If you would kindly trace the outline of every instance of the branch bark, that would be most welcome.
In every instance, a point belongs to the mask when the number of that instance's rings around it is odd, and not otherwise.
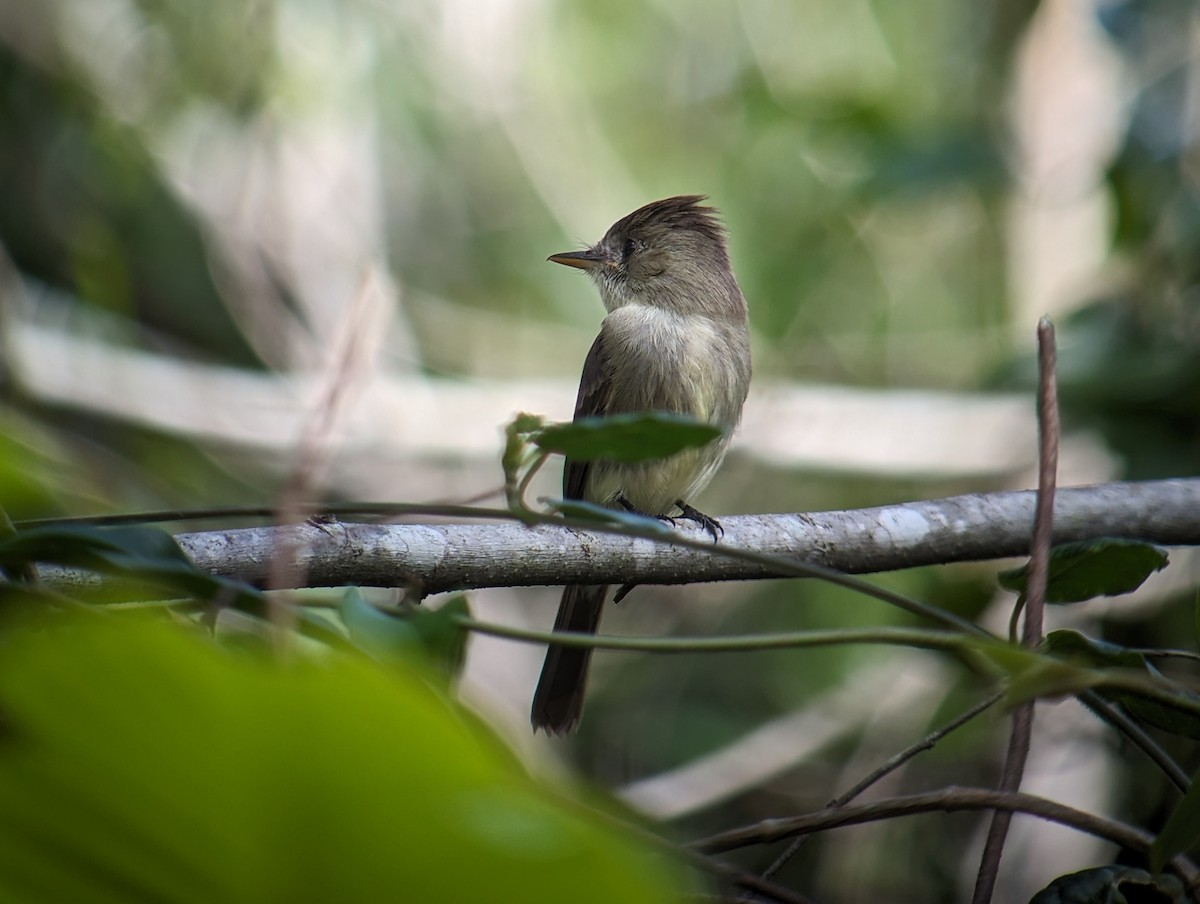
[[[676,535],[695,544],[695,549],[597,531],[543,525],[528,527],[518,523],[368,524],[339,522],[184,533],[177,537],[186,554],[203,570],[265,587],[272,557],[284,545],[294,548],[299,572],[307,575],[308,586],[383,586],[414,585],[429,593],[483,587],[602,583],[668,584],[781,577],[779,570],[710,552],[737,548],[809,562],[855,575],[917,566],[1028,555],[1036,497],[1033,491],[968,495],[848,511],[722,517],[726,535],[714,548],[703,531],[681,526]],[[1165,545],[1200,545],[1200,478],[1122,483],[1059,490],[1054,509],[1054,543],[1107,536],[1140,539]],[[42,579],[61,587],[85,580],[83,575],[47,569]]]

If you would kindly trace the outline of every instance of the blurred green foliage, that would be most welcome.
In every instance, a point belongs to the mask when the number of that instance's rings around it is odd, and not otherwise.
[[[451,378],[574,377],[601,309],[586,284],[541,263],[547,254],[596,239],[616,217],[654,197],[704,191],[722,209],[755,333],[756,377],[892,386],[1032,389],[1031,324],[1019,321],[1009,220],[1019,167],[1011,123],[1016,63],[1041,5],[1033,0],[817,0],[675,4],[665,0],[363,3],[322,0],[51,0],[0,7],[0,244],[23,291],[0,272],[0,501],[14,518],[230,502],[274,503],[282,480],[277,460],[176,436],[26,390],[11,345],[28,322],[133,348],[260,372],[309,368],[346,298],[313,285],[339,256],[303,268],[315,247],[379,257],[401,289],[396,365]],[[409,703],[468,750],[453,768],[490,776],[504,800],[520,799],[512,825],[447,820],[440,841],[469,857],[511,831],[537,845],[557,823],[503,761],[442,720],[447,703],[362,665],[279,674],[177,638],[160,642],[185,664],[175,669],[141,633],[106,659],[84,631],[77,652],[100,676],[95,683],[57,647],[0,659],[31,730],[53,731],[62,759],[31,765],[22,805],[7,808],[9,833],[49,818],[41,792],[78,807],[56,825],[73,856],[91,865],[104,835],[84,805],[116,774],[177,805],[208,789],[227,805],[229,875],[205,872],[216,859],[187,837],[163,839],[152,809],[114,801],[129,837],[150,839],[166,859],[126,864],[153,889],[187,876],[270,888],[272,861],[244,856],[254,832],[289,832],[276,810],[297,816],[289,838],[325,875],[351,884],[409,867],[396,827],[402,756],[426,767],[400,719]],[[1196,169],[1194,0],[1097,0],[1087,26],[1107,42],[1123,73],[1126,111],[1099,186],[1113,210],[1108,260],[1075,294],[1083,307],[1059,323],[1061,396],[1068,425],[1098,432],[1129,478],[1199,473],[1200,459],[1200,179]],[[866,653],[759,653],[738,668],[697,656],[605,658],[574,757],[594,775],[614,782],[643,777],[720,746],[781,711],[805,705],[864,664]],[[662,611],[700,632],[905,623],[897,613],[807,581],[756,587],[735,603],[707,590],[637,591],[611,621],[643,629]],[[836,508],[981,487],[946,481],[798,474],[735,457],[724,470],[736,510]],[[847,768],[876,754],[866,729],[849,733],[775,783],[686,823],[695,832],[824,802]],[[903,876],[914,900],[948,899],[960,878],[952,858],[975,823],[959,816],[871,847],[870,883]],[[908,772],[906,783],[991,781],[996,720],[951,739]],[[991,599],[990,575],[967,568],[887,575],[881,581],[973,618]],[[1195,594],[1179,593],[1151,618],[1104,618],[1099,631],[1128,646],[1173,646],[1194,635]],[[1141,822],[1164,796],[1162,777],[1132,766],[1113,796]],[[837,844],[821,841],[790,868],[843,900]],[[966,678],[930,703],[931,725],[971,702],[976,685]],[[153,672],[200,709],[171,708],[129,683]],[[179,736],[147,737],[150,712],[125,740],[111,736],[132,714],[136,700]],[[335,767],[367,732],[369,770],[360,781]],[[296,695],[312,693],[321,760],[296,759],[314,743]],[[53,772],[65,762],[84,762],[95,738],[106,739],[94,770]],[[274,738],[236,733],[267,710]],[[353,834],[336,837],[315,813],[336,813]],[[54,881],[49,865],[30,858],[25,876]],[[90,696],[58,700],[51,678]],[[3,755],[21,762],[19,731]],[[404,462],[423,492],[422,462]],[[471,881],[452,865],[438,881]],[[570,857],[535,876],[558,877]],[[744,855],[756,867],[774,852]]]
[[[71,71],[47,72],[28,63],[10,45],[0,41],[0,169],[9,187],[0,210],[0,241],[24,276],[68,293],[74,304],[97,307],[115,316],[106,322],[122,325],[122,339],[132,344],[174,339],[170,347],[241,365],[255,366],[258,359],[229,315],[210,272],[202,224],[167,184],[141,133],[114,118]]]
[[[0,751],[0,894],[9,900],[46,901],[483,900],[561,901],[564,888],[578,901],[666,901],[675,899],[678,879],[663,862],[531,781],[511,755],[469,716],[429,685],[418,670],[345,657],[280,666],[255,655],[229,652],[167,624],[126,616],[83,620],[71,627],[9,632],[0,671],[0,705],[4,714]]]
[[[1113,41],[1135,87],[1121,146],[1109,168],[1106,181],[1115,205],[1114,254],[1124,262],[1124,272],[1115,276],[1060,327],[1060,388],[1068,427],[1092,427],[1120,455],[1126,478],[1139,479],[1200,474],[1200,171],[1196,169],[1195,62],[1189,29],[1195,6],[1187,0],[1113,0],[1099,5],[1099,22]],[[1026,356],[1016,385],[1033,386],[1032,359]]]

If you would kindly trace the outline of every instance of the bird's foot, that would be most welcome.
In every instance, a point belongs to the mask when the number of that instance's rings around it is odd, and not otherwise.
[[[681,510],[680,518],[692,521],[698,524],[709,533],[715,544],[724,534],[723,528],[718,520],[699,511],[681,500],[677,500],[676,504]]]

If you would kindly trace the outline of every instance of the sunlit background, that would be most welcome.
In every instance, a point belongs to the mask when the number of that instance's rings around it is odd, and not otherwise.
[[[569,418],[581,363],[603,313],[591,285],[545,256],[595,241],[615,219],[655,197],[704,192],[725,215],[735,268],[751,307],[756,379],[731,459],[699,503],[713,514],[839,508],[1032,485],[1036,434],[1031,365],[1036,318],[1049,312],[1058,325],[1066,419],[1061,484],[1200,473],[1200,14],[1192,0],[904,0],[583,3],[576,0],[0,0],[0,501],[13,518],[275,502],[304,450],[323,500],[459,501],[497,489],[502,428],[519,410]],[[650,814],[677,821],[681,836],[817,806],[983,693],[975,678],[937,655],[867,650],[769,653],[738,658],[599,656],[582,733],[568,744],[529,737],[526,710],[542,651],[477,639],[462,691],[540,769],[562,760]],[[961,897],[981,840],[977,816],[862,828],[821,839],[782,874],[844,901],[878,901],[881,888],[915,889],[913,900]],[[792,582],[640,590],[607,616],[606,631],[686,634],[905,622],[899,614],[841,591]],[[1073,703],[1043,710],[1026,788],[1089,809],[1152,820],[1158,785]],[[1192,619],[1181,589],[1198,571],[1182,558],[1137,596],[1052,614],[1052,623],[1167,645]],[[1004,720],[994,715],[889,780],[885,792],[995,781]],[[1019,821],[1009,857],[1024,864],[1005,893],[1020,901],[1053,877],[1112,855],[1088,839]],[[1011,599],[995,595],[992,565],[887,575],[882,581],[1002,629]],[[488,618],[547,628],[558,591],[534,589],[474,594],[474,611]],[[556,472],[530,495],[555,495]],[[760,869],[770,851],[746,855]]]

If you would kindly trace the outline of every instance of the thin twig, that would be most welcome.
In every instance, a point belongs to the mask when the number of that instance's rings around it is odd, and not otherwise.
[[[919,753],[931,749],[943,738],[999,702],[1004,696],[1003,691],[992,694],[906,749],[897,753],[838,797],[826,804],[826,809],[843,807],[880,780],[906,763]],[[786,850],[762,873],[763,879],[769,879],[800,851],[810,838],[811,834],[797,836]]]
[[[1035,648],[1042,643],[1046,592],[1053,527],[1060,434],[1056,378],[1056,348],[1054,327],[1048,318],[1044,317],[1038,323],[1039,372],[1038,416],[1039,420],[1039,478],[1030,565],[1026,589],[1026,611],[1022,641],[1026,647]]]
[[[722,853],[754,845],[773,843],[802,834],[931,812],[954,812],[980,810],[999,810],[1024,813],[1087,833],[1139,852],[1148,852],[1155,836],[1143,829],[1083,811],[1028,793],[951,786],[937,791],[896,797],[786,818],[767,820],[737,829],[720,833],[692,843],[692,848],[707,854]],[[1190,888],[1200,879],[1195,865],[1186,856],[1178,855],[1169,864]]]
[[[1025,603],[1022,642],[1027,648],[1035,649],[1042,641],[1045,598],[1053,525],[1053,514],[1058,459],[1059,429],[1055,372],[1056,355],[1054,329],[1048,318],[1042,317],[1037,328],[1039,385],[1038,390],[1039,474],[1030,565],[1023,599]],[[1007,752],[998,787],[1000,791],[1015,792],[1019,790],[1029,752],[1034,714],[1034,701],[1030,700],[1014,708]],[[996,810],[992,816],[983,851],[972,899],[973,904],[988,904],[992,899],[1005,843],[1012,818],[1011,810]]]
[[[1146,731],[1117,706],[1106,700],[1094,691],[1090,690],[1078,694],[1079,701],[1100,719],[1106,722],[1141,750],[1181,792],[1186,792],[1192,783],[1190,777],[1162,746],[1155,741]]]
[[[628,652],[651,652],[660,654],[750,652],[780,649],[792,649],[850,644],[889,645],[953,652],[967,652],[973,649],[970,639],[956,632],[925,629],[891,627],[868,629],[818,629],[805,631],[725,636],[681,637],[663,637],[615,636],[596,633],[537,630],[481,621],[467,616],[456,616],[453,623],[469,631],[503,639],[541,644],[552,643],[565,647]]]
[[[629,821],[605,809],[590,809],[591,813],[600,821],[610,824],[624,834],[638,837],[699,871],[707,873],[734,886],[755,892],[760,898],[775,901],[779,904],[815,904],[811,899],[799,892],[784,888],[696,849],[691,845],[684,845],[663,837],[644,825]]]
[[[514,641],[598,650],[670,654],[691,653],[731,653],[850,644],[873,644],[905,646],[964,654],[970,662],[987,651],[977,641],[952,631],[907,628],[835,629],[733,636],[681,637],[626,637],[583,632],[545,631],[480,621],[464,616],[457,616],[452,620],[463,629]],[[1105,669],[1088,672],[1080,666],[1079,683],[1088,687],[1131,692],[1200,719],[1200,703],[1195,692],[1187,693],[1189,686],[1178,681],[1127,669]],[[1064,685],[1050,691],[1057,695],[1073,689]],[[1035,653],[1034,657],[1045,657],[1047,662],[1058,662],[1052,655]],[[1075,690],[1082,696],[1093,692]]]
[[[351,387],[357,384],[372,357],[367,346],[370,329],[370,302],[375,295],[373,273],[367,272],[340,326],[340,336],[327,363],[321,395],[306,421],[296,446],[295,459],[277,505],[276,520],[280,528],[277,545],[270,559],[268,588],[283,589],[298,585],[297,573],[302,567],[298,554],[299,538],[294,530],[288,529],[313,515],[305,502],[314,497],[329,459],[329,449],[337,419],[345,409]],[[292,607],[270,602],[267,614],[276,631],[275,643],[282,644],[285,629],[295,628]]]

